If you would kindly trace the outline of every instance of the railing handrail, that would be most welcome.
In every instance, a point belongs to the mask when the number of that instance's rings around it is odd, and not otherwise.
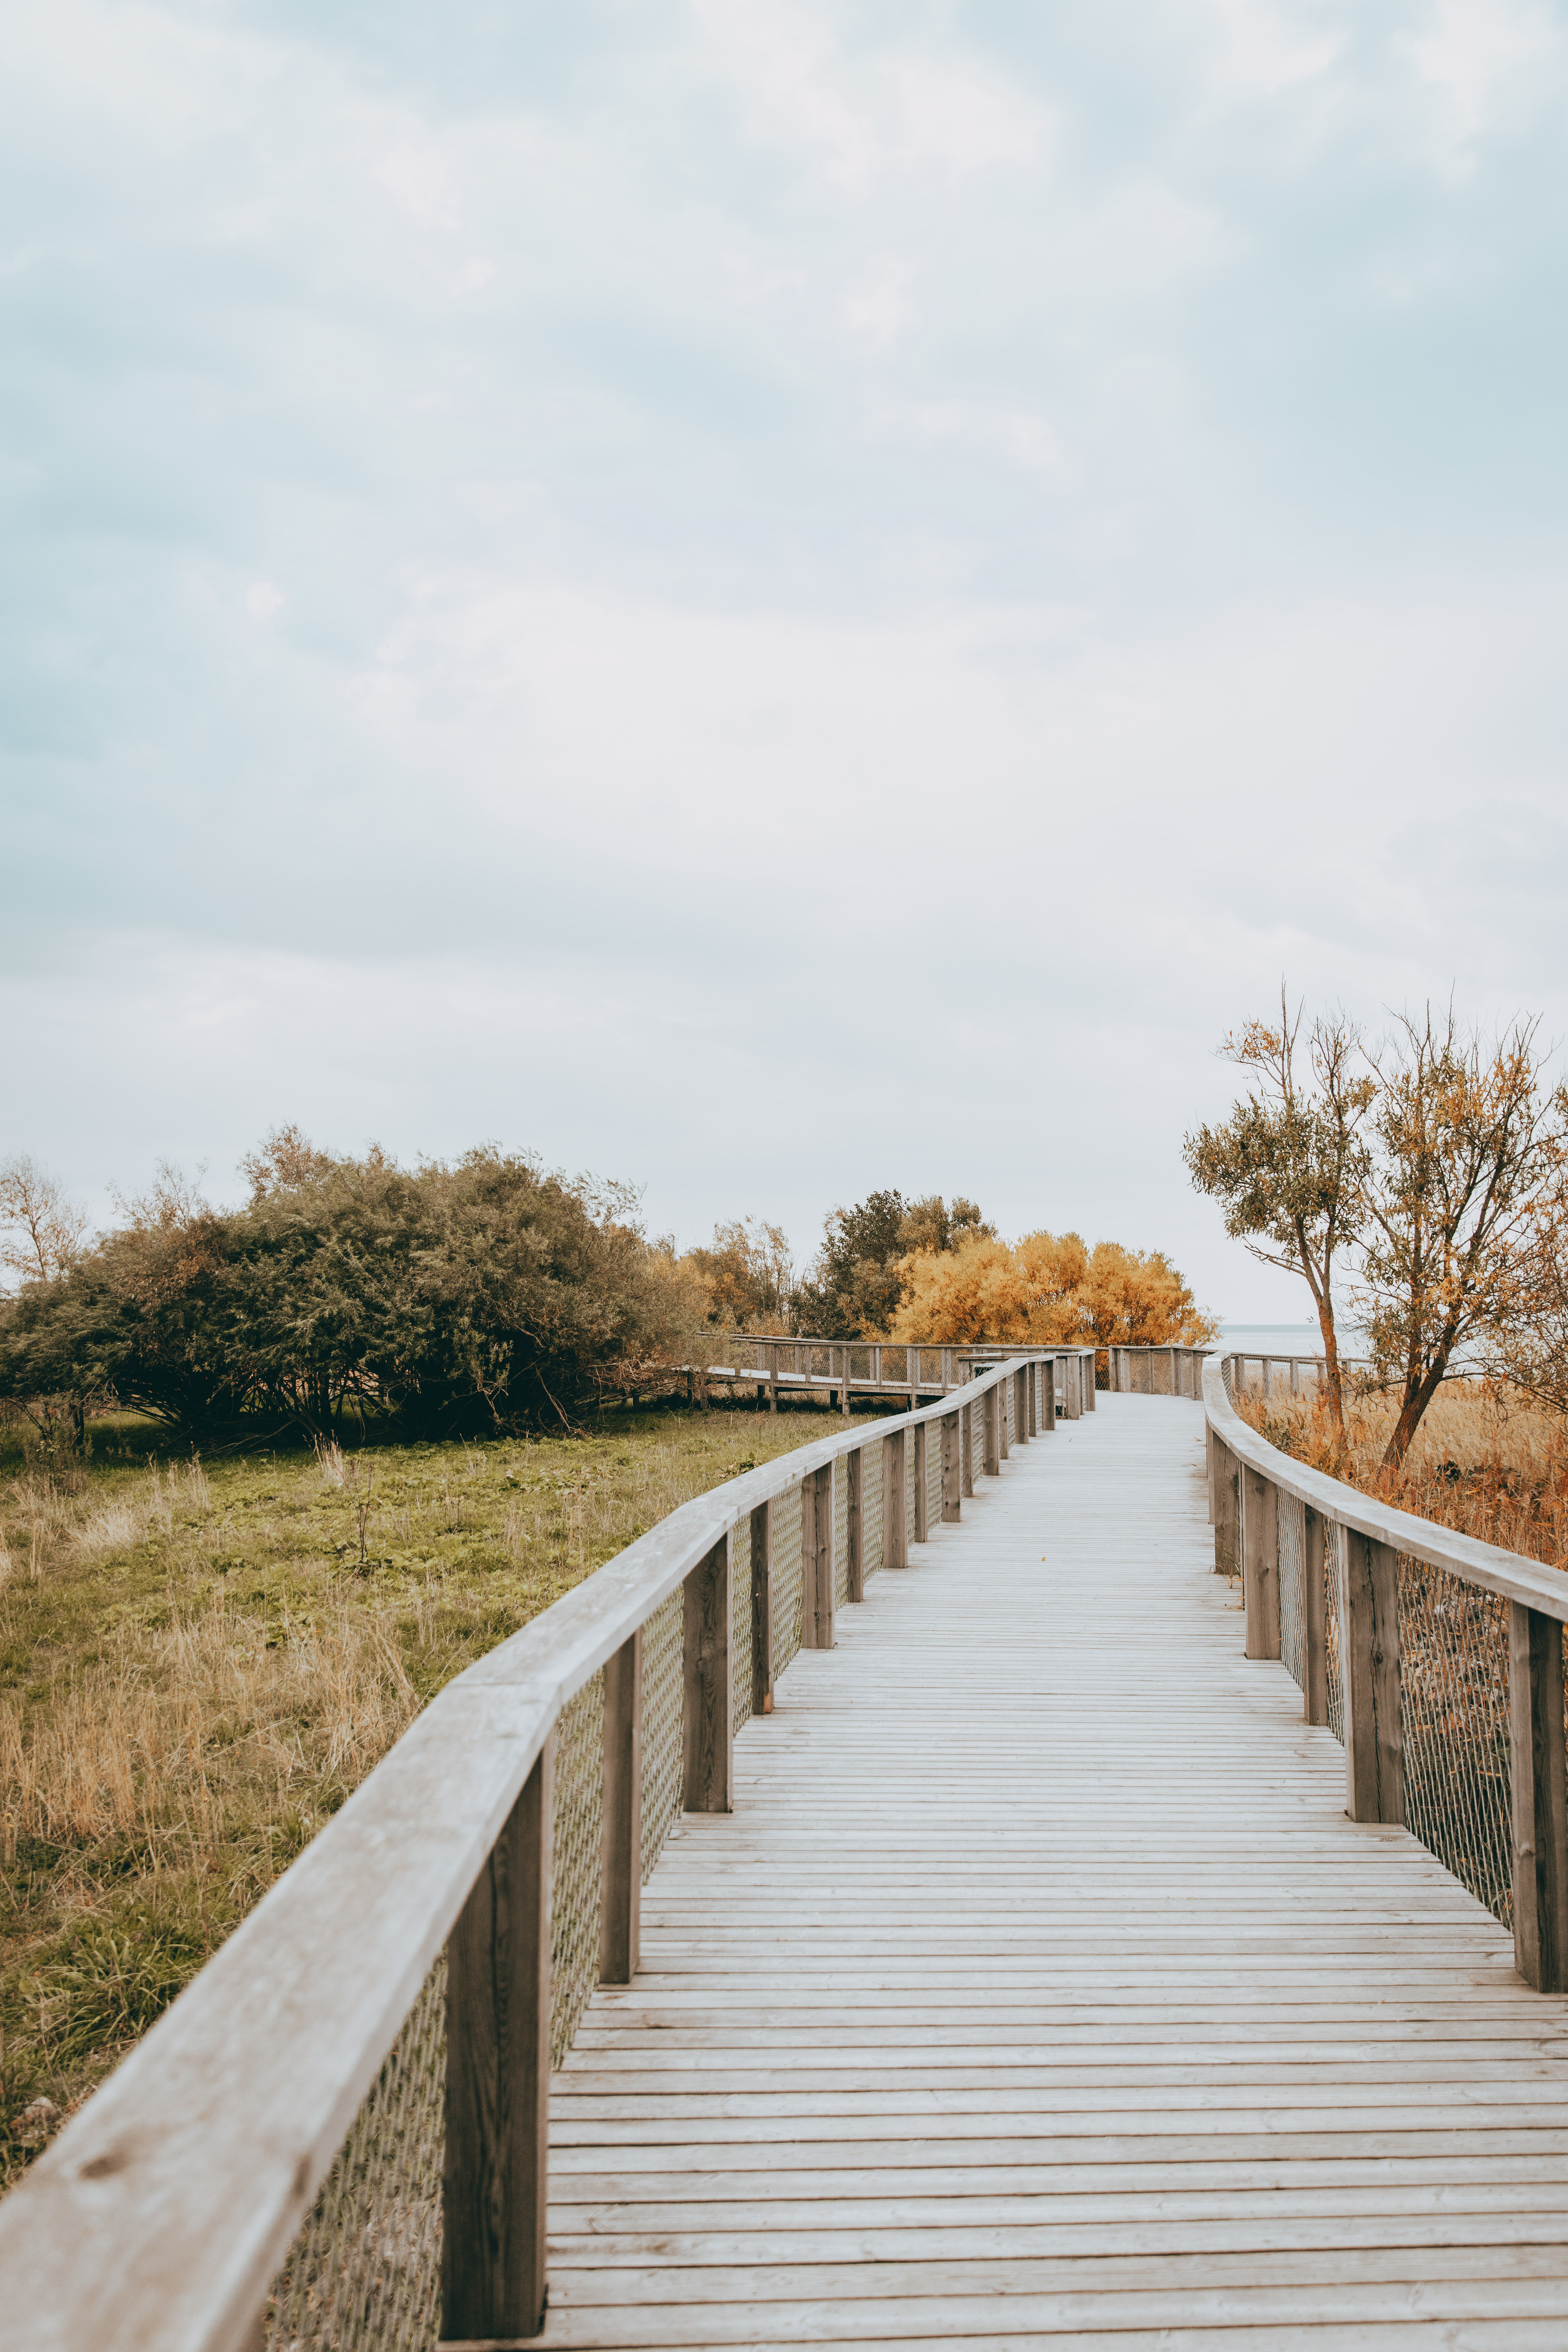
[[[465,1905],[563,1707],[743,1519],[841,1457],[898,1430],[947,1419],[1019,1372],[1088,1349],[1026,1349],[931,1404],[808,1443],[683,1505],[445,1687],[0,2205],[0,2271],[7,2308],[25,2314],[32,2352],[73,2352],[89,2341],[157,2345],[162,2352],[224,2352],[253,2341],[258,2310],[401,2024]]]
[[[1269,1444],[1236,1412],[1224,1388],[1222,1363],[1238,1351],[1229,1351],[1224,1360],[1208,1359],[1203,1369],[1203,1398],[1209,1425],[1234,1454],[1275,1486],[1328,1518],[1433,1567],[1446,1570],[1470,1583],[1568,1624],[1568,1571],[1553,1569],[1373,1498],[1355,1487],[1310,1468]]]

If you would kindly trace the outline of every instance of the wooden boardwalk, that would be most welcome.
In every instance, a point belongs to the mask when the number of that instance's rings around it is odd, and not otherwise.
[[[802,1654],[736,1747],[737,1813],[683,1820],[644,1896],[643,1970],[632,1987],[595,1994],[552,2100],[549,2346],[992,2343],[1143,2347],[1568,2347],[1568,2020],[1515,1975],[1510,1938],[1407,1833],[1345,1820],[1343,1753],[1329,1732],[1302,1727],[1300,1695],[1282,1665],[1244,1661],[1240,1609],[1211,1566],[1200,1407],[1172,1400],[1101,1395],[1097,1413],[1022,1448],[900,1571],[874,1577],[864,1605],[840,1611],[836,1651]]]

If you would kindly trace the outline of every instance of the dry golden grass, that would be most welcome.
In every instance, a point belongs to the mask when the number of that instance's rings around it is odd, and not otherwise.
[[[0,2179],[28,2159],[376,1763],[434,1691],[669,1511],[713,1485],[816,1434],[815,1414],[711,1412],[606,1414],[588,1438],[318,1451],[169,1465],[150,1450],[167,1440],[143,1424],[97,1424],[91,1462],[50,1467],[15,1450],[0,1465]]]
[[[1280,1449],[1391,1503],[1470,1535],[1552,1565],[1568,1566],[1568,1426],[1504,1384],[1478,1381],[1446,1382],[1426,1414],[1400,1472],[1385,1476],[1379,1465],[1398,1410],[1394,1397],[1373,1391],[1346,1401],[1346,1444],[1342,1447],[1322,1406],[1310,1397],[1248,1395],[1238,1402],[1244,1416]]]

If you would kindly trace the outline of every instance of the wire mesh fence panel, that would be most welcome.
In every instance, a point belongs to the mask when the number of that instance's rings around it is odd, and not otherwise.
[[[680,1805],[684,1740],[683,1639],[684,1593],[679,1587],[654,1610],[644,1624],[642,1672],[642,1771],[641,1874],[644,1884],[648,1880]]]
[[[434,1966],[358,2114],[271,2292],[264,2326],[266,2352],[350,2352],[435,2344],[440,2323],[441,2201],[446,2068],[446,1966],[444,1954]]]
[[[1305,1606],[1305,1511],[1300,1500],[1279,1490],[1276,1495],[1281,1659],[1300,1688],[1306,1689]]]
[[[863,1577],[868,1578],[882,1567],[884,1553],[883,1501],[883,1440],[872,1440],[863,1448],[861,1457],[861,1536]]]
[[[742,1517],[731,1533],[731,1721],[737,1728],[750,1719],[753,1702],[752,1624],[751,1562],[751,1525],[749,1517]]]
[[[1468,1585],[1450,1572],[1401,1555],[1398,1565],[1401,1696],[1406,1825],[1501,1922],[1512,1924],[1508,1604],[1502,1598]]]
[[[848,1595],[848,1465],[847,1457],[841,1457],[833,1464],[833,1573],[835,1607],[847,1603]]]
[[[1342,1632],[1340,1610],[1342,1551],[1344,1531],[1338,1522],[1330,1522],[1324,1530],[1323,1550],[1326,1711],[1329,1727],[1342,1747],[1345,1741],[1342,1671]]]
[[[802,1646],[801,1488],[798,1485],[773,1503],[774,1677],[781,1676]]]
[[[552,1899],[552,2063],[559,2067],[570,2047],[578,2021],[598,1981],[603,1808],[604,1678],[602,1669],[562,1708],[556,1727]]]

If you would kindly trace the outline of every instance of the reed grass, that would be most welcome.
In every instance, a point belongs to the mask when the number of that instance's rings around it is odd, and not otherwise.
[[[1395,1399],[1374,1390],[1346,1399],[1346,1440],[1339,1442],[1324,1405],[1313,1397],[1244,1395],[1237,1400],[1237,1411],[1273,1445],[1393,1505],[1550,1565],[1568,1567],[1568,1425],[1502,1382],[1466,1380],[1445,1382],[1426,1413],[1400,1471],[1383,1473],[1380,1461],[1398,1412]]]

